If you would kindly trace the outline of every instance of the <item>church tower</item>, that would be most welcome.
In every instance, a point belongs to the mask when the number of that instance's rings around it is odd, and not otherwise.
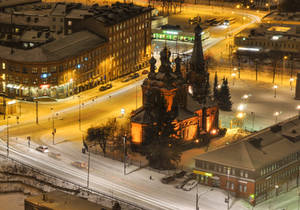
[[[195,31],[195,38],[192,56],[190,64],[190,68],[187,74],[187,82],[190,86],[189,87],[189,91],[192,95],[199,103],[204,104],[206,103],[207,97],[207,84],[209,81],[209,74],[206,70],[202,44],[202,35],[203,31],[199,24],[195,27],[194,33]]]

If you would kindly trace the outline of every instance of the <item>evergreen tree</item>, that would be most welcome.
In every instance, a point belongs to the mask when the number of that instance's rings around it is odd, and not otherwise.
[[[226,111],[231,111],[232,109],[232,104],[231,99],[230,92],[228,84],[228,80],[224,78],[223,81],[220,92],[219,97],[219,106],[221,110]]]
[[[168,113],[167,111],[166,102],[163,96],[161,96],[159,90],[154,94],[156,94],[155,107],[157,107],[153,110],[155,118],[154,123],[146,127],[144,134],[145,143],[142,146],[142,152],[146,157],[149,162],[150,166],[157,169],[169,169],[174,168],[174,162],[176,163],[180,161],[182,148],[183,139],[178,138],[177,133],[174,126],[173,121],[177,115],[178,104],[176,102],[177,100],[175,99],[171,109]]]
[[[218,98],[219,96],[218,81],[217,73],[215,73],[214,84],[213,88],[213,92],[214,100],[217,101],[220,99]]]

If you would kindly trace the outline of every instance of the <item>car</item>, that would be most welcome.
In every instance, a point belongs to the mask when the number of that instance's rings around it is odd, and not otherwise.
[[[109,84],[106,84],[106,89],[108,89],[112,88],[112,84],[111,83],[107,83]]]
[[[190,18],[188,21],[189,24],[193,25],[194,24],[201,23],[201,17],[199,16],[197,16],[193,18]]]
[[[130,81],[132,79],[129,77],[122,80],[123,83]]]
[[[147,70],[143,70],[145,71],[142,71],[143,76],[144,74],[148,74],[150,72]]]
[[[167,176],[169,177],[165,177],[161,179],[161,181],[162,183],[167,184],[175,180],[175,177],[173,176]]]
[[[37,146],[36,150],[42,152],[42,153],[46,153],[50,151],[49,150],[47,146],[43,145],[42,145],[38,147]]]
[[[183,178],[186,173],[186,171],[181,171],[179,172],[175,174],[174,174],[176,178]]]
[[[137,73],[135,73],[129,77],[132,79],[134,79],[139,77],[140,75]]]
[[[185,191],[189,191],[193,189],[193,188],[197,186],[198,182],[194,179],[193,179],[189,181],[181,188]]]
[[[102,86],[99,88],[99,91],[105,91],[106,89],[106,85]]]
[[[79,161],[76,161],[72,162],[72,165],[78,168],[85,169],[87,169],[88,165],[87,167],[87,163]]]

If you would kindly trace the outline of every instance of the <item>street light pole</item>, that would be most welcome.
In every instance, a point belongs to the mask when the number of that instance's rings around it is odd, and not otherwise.
[[[126,175],[126,133],[123,137],[123,141],[124,151],[124,175]]]
[[[88,152],[88,170],[87,183],[87,188],[89,188],[89,183],[90,169],[90,149]]]
[[[79,103],[79,111],[78,115],[79,114],[78,116],[79,120],[78,118],[79,126],[79,130],[81,130],[81,104],[80,95],[78,95]]]
[[[274,98],[276,98],[277,94],[276,89],[277,91],[278,86],[276,84],[273,86],[274,90]]]
[[[53,146],[55,143],[55,136],[56,130],[54,124],[54,111],[53,107],[51,107],[52,115],[52,132],[53,142]]]
[[[38,101],[36,101],[36,124],[38,124]]]
[[[9,155],[9,120],[10,116],[7,116],[7,158]]]

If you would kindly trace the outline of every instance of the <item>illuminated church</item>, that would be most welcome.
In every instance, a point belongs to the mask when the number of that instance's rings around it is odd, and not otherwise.
[[[219,110],[217,104],[213,99],[209,90],[209,74],[205,66],[201,37],[202,29],[199,24],[195,28],[195,41],[191,60],[185,75],[183,77],[181,66],[181,60],[178,56],[175,60],[175,69],[172,69],[170,60],[171,52],[165,47],[160,53],[161,65],[156,73],[156,60],[153,56],[149,61],[150,65],[150,71],[147,78],[144,81],[142,85],[143,101],[143,106],[133,112],[131,118],[131,128],[132,142],[136,144],[141,144],[143,141],[146,127],[154,123],[153,109],[155,109],[154,103],[155,99],[152,96],[154,92],[159,92],[161,96],[163,96],[166,102],[166,107],[167,111],[171,110],[173,105],[176,103],[176,116],[174,120],[175,128],[179,136],[186,141],[190,141],[200,139],[202,135],[209,134],[215,135],[218,131],[218,123]]]

